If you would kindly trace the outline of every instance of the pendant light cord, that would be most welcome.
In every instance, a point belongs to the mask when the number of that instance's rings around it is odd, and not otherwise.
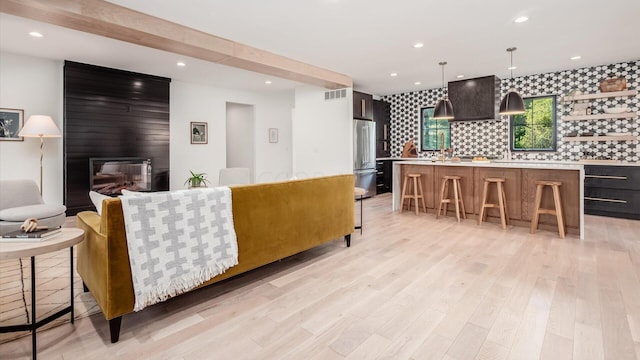
[[[444,62],[440,62],[439,65],[441,65],[442,79],[442,85],[443,93],[443,97],[446,98],[447,96],[444,84],[444,67],[447,63],[446,61]]]
[[[513,79],[513,50],[516,50],[512,48],[512,50],[508,52],[510,52],[510,75],[512,81]]]

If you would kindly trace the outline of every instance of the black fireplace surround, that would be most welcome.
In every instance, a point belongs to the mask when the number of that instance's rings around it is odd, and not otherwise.
[[[170,79],[66,61],[64,67],[64,201],[67,208],[67,215],[74,215],[80,211],[95,209],[87,193],[92,189],[110,195],[117,195],[122,188],[146,191],[163,191],[169,189],[169,95]],[[116,160],[129,163],[116,164]]]

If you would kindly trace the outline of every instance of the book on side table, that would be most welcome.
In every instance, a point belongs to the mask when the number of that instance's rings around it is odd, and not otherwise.
[[[32,242],[43,241],[51,238],[58,235],[62,232],[60,228],[52,228],[50,229],[45,229],[37,230],[30,232],[25,232],[22,230],[18,230],[7,233],[2,235],[1,241],[8,242],[19,242],[17,241]]]

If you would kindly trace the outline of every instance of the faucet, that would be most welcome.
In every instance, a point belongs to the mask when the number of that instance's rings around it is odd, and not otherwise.
[[[444,152],[445,154],[444,136],[444,132],[441,132],[440,135],[440,143],[441,141],[440,150],[442,162],[445,162],[445,157]]]

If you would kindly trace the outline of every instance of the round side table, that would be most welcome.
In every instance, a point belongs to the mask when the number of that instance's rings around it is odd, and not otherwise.
[[[27,324],[7,326],[0,327],[0,333],[14,332],[19,331],[31,331],[32,335],[32,357],[36,360],[37,354],[36,329],[58,318],[67,313],[71,314],[71,323],[74,322],[73,267],[73,246],[84,240],[84,231],[76,228],[63,228],[61,233],[47,240],[27,242],[21,241],[11,241],[11,239],[2,239],[0,246],[0,259],[16,259],[26,257],[30,257],[31,261],[31,291],[32,311],[31,322]],[[70,248],[70,305],[67,307],[45,318],[38,321],[36,314],[36,292],[35,269],[35,256],[63,249]]]

